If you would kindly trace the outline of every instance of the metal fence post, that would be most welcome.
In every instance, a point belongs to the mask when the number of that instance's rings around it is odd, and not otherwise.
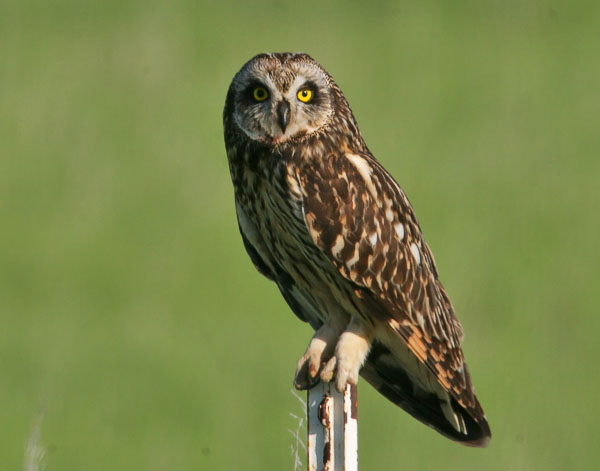
[[[307,443],[308,471],[358,471],[358,447],[357,434],[358,430],[357,411],[357,388],[353,385],[348,385],[343,393],[337,392],[334,382],[326,383],[319,382],[316,386],[308,391],[307,411],[308,421],[308,438]]]

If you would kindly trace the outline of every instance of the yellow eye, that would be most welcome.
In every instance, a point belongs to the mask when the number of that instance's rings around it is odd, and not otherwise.
[[[269,94],[265,87],[256,87],[253,92],[253,96],[256,101],[261,102],[266,100],[269,96]]]
[[[297,94],[297,98],[301,101],[305,103],[308,103],[312,98],[312,92],[310,89],[304,88],[306,89],[301,89]]]

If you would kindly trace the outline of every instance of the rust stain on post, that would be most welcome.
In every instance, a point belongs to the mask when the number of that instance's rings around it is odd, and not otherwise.
[[[357,386],[349,386],[340,394],[332,383],[320,383],[308,391],[307,411],[308,417],[308,443],[307,450],[309,471],[358,471],[357,412]]]
[[[351,385],[351,418],[357,420],[358,412],[358,400],[357,389],[357,385]]]
[[[323,453],[323,471],[331,471],[331,444],[332,443],[328,442],[324,444]]]
[[[321,423],[324,427],[328,427],[330,422],[330,414],[329,405],[331,400],[331,396],[325,396],[319,405],[318,412],[318,416]]]
[[[319,419],[325,430],[325,442],[323,448],[323,471],[331,471],[332,467],[332,441],[333,443],[332,428],[333,422],[331,417],[332,411],[332,404],[333,398],[327,395],[325,396],[319,405],[318,413]]]

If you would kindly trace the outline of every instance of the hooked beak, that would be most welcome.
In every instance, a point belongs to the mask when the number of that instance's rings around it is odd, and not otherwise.
[[[286,100],[282,100],[277,106],[277,120],[280,127],[283,133],[285,133],[287,126],[289,122],[290,108],[290,104]]]

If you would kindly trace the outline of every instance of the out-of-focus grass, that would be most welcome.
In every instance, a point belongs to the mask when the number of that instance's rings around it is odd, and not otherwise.
[[[60,0],[0,3],[0,385],[0,455],[4,469],[20,468],[30,427],[42,406],[47,410],[40,436],[47,447],[47,469],[125,470],[134,469],[294,469],[290,448],[296,399],[289,392],[294,366],[311,332],[294,318],[272,285],[257,275],[244,253],[237,230],[221,128],[221,111],[228,82],[246,59],[264,50],[308,51],[333,74],[351,103],[370,148],[407,190],[467,333],[465,350],[476,387],[495,434],[488,450],[466,449],[443,439],[385,401],[364,384],[360,389],[361,464],[366,469],[589,469],[600,462],[596,438],[599,342],[598,212],[600,73],[597,2],[422,2],[418,3],[310,2],[301,5],[283,2],[121,2]]]

